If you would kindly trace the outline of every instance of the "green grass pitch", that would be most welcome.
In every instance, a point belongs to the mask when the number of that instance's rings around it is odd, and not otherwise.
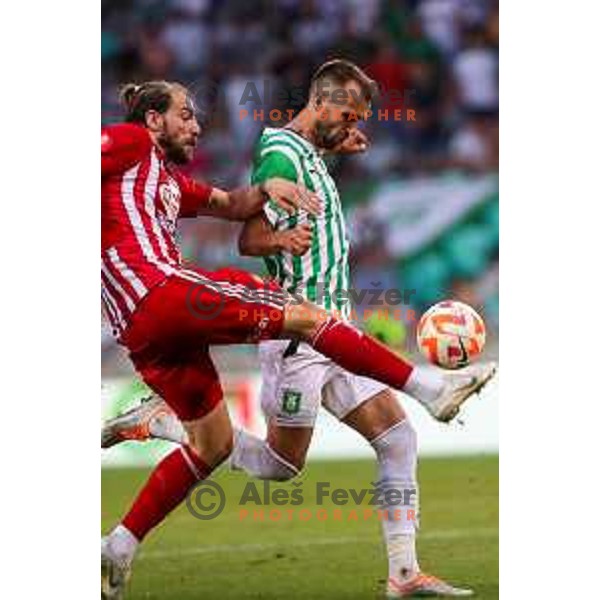
[[[201,521],[191,516],[185,506],[179,507],[157,530],[150,534],[137,558],[126,598],[130,600],[265,599],[364,599],[383,598],[387,573],[385,554],[376,517],[364,520],[362,506],[357,512],[358,520],[347,520],[353,506],[340,507],[343,521],[332,520],[334,504],[327,502],[321,507],[316,506],[315,486],[317,481],[331,482],[331,488],[368,488],[376,476],[375,463],[369,460],[309,462],[302,477],[303,503],[297,507],[284,506],[281,521],[269,521],[269,512],[277,506],[264,506],[264,521],[254,520],[252,513],[262,507],[251,505],[249,517],[241,521],[239,500],[245,485],[250,481],[245,475],[222,470],[213,478],[226,490],[227,506],[215,520]],[[452,458],[425,458],[420,460],[421,520],[418,548],[421,568],[455,584],[472,587],[480,599],[498,598],[498,456],[471,456]],[[148,473],[146,469],[103,470],[102,479],[102,532],[108,531],[125,511]],[[313,516],[307,521],[299,520],[300,509],[307,509]],[[328,520],[316,520],[318,508],[328,510]],[[271,484],[272,488],[294,489],[289,484]],[[294,509],[294,517],[289,521],[285,511]]]

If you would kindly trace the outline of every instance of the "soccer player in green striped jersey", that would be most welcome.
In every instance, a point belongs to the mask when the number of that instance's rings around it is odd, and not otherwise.
[[[259,345],[263,381],[261,403],[269,424],[267,445],[243,433],[239,434],[232,461],[233,465],[259,477],[287,479],[298,473],[303,466],[319,408],[322,404],[342,422],[359,432],[374,448],[379,464],[381,493],[396,487],[416,491],[405,510],[413,511],[414,519],[406,513],[398,520],[382,521],[389,562],[388,596],[397,597],[420,593],[447,595],[468,595],[470,591],[453,587],[439,579],[423,575],[418,566],[415,543],[418,508],[416,470],[416,435],[393,391],[379,382],[348,373],[307,345],[286,341],[267,341]],[[368,141],[357,126],[370,108],[374,84],[357,66],[343,61],[333,61],[321,67],[312,81],[309,103],[285,128],[265,128],[256,146],[252,171],[252,184],[258,184],[276,176],[302,184],[320,196],[325,210],[319,215],[297,214],[290,216],[271,203],[265,205],[264,214],[246,222],[240,238],[241,254],[264,256],[270,273],[289,294],[298,294],[341,318],[349,318],[351,308],[347,293],[350,288],[349,245],[339,193],[324,160],[324,154],[361,152],[367,149]],[[392,508],[384,502],[382,508],[388,511]]]
[[[306,187],[320,196],[324,206],[323,212],[315,217],[304,212],[290,216],[285,214],[272,202],[267,203],[264,209],[265,217],[274,231],[282,232],[294,230],[298,225],[305,225],[312,233],[312,243],[310,249],[301,256],[283,248],[276,253],[265,257],[269,273],[276,278],[282,287],[290,293],[298,293],[330,312],[336,312],[345,318],[349,317],[350,305],[346,298],[335,296],[335,290],[348,290],[350,286],[349,267],[348,263],[349,243],[337,187],[331,176],[323,159],[322,151],[293,129],[289,128],[282,129],[266,128],[257,145],[252,176],[253,183],[261,183],[274,176],[302,182]],[[242,242],[249,238],[249,233]]]
[[[456,588],[435,577],[421,573],[415,552],[418,515],[417,458],[416,434],[394,392],[381,382],[349,372],[303,341],[273,340],[259,343],[262,376],[261,405],[267,419],[267,440],[262,440],[243,431],[236,431],[230,462],[233,469],[241,469],[258,478],[282,481],[295,477],[303,467],[321,404],[342,422],[359,432],[373,447],[379,467],[378,495],[384,517],[381,521],[387,550],[389,571],[387,594],[390,599],[415,595],[460,596],[472,595],[470,590]],[[366,151],[369,142],[357,126],[370,108],[374,84],[356,65],[339,59],[321,65],[312,79],[308,105],[283,129],[266,128],[257,143],[251,178],[256,185],[275,177],[302,184],[320,197],[325,209],[315,216],[300,212],[290,216],[281,212],[274,203],[265,204],[263,213],[245,222],[238,242],[241,254],[265,257],[269,271],[286,291],[338,316],[325,326],[334,328],[351,314],[347,295],[335,293],[351,288],[348,261],[349,247],[339,193],[323,159],[325,153],[350,153]],[[460,405],[491,378],[495,367],[476,367],[468,374],[453,373],[445,377],[417,366],[400,389],[421,402],[435,418],[440,418],[440,410],[452,410],[453,419]],[[168,408],[158,399],[107,424],[102,434],[113,443],[127,438],[128,430],[143,427],[152,436],[185,443],[185,433],[175,434],[176,424],[169,421]],[[403,504],[391,502],[392,493],[402,492]],[[321,329],[311,341],[318,348]],[[294,315],[300,324],[303,316]],[[343,348],[352,354],[353,348]]]

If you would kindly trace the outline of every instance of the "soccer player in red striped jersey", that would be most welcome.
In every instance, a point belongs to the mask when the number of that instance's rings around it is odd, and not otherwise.
[[[104,307],[116,334],[121,335],[138,305],[153,287],[181,270],[181,256],[174,238],[177,219],[203,214],[235,220],[244,220],[260,211],[266,195],[273,197],[289,212],[297,205],[305,205],[310,212],[317,210],[318,202],[313,195],[282,179],[268,181],[266,185],[240,189],[229,193],[183,176],[175,166],[191,160],[200,132],[193,103],[185,88],[175,84],[149,83],[142,86],[129,86],[123,92],[129,107],[128,122],[107,127],[102,132],[102,287]],[[173,94],[173,105],[168,113],[172,120],[160,112],[160,106],[169,103]],[[147,113],[148,128],[138,122]],[[146,110],[156,104],[159,108]]]
[[[173,235],[178,218],[205,215],[243,221],[261,212],[267,197],[289,213],[301,208],[315,215],[320,209],[320,200],[306,189],[289,181],[272,179],[259,186],[226,192],[183,176],[176,167],[191,160],[200,134],[193,100],[184,86],[163,81],[125,87],[126,123],[105,128],[102,133],[102,301],[119,342],[125,346],[137,372],[156,394],[162,397],[184,425],[188,441],[158,464],[123,520],[102,541],[102,597],[108,600],[121,598],[137,547],[144,537],[178,505],[197,481],[205,478],[230,455],[234,438],[217,373],[209,355],[210,345],[256,342],[264,339],[289,338],[302,340],[352,373],[366,376],[413,395],[443,422],[453,418],[463,402],[488,381],[477,377],[460,386],[445,384],[442,377],[413,366],[349,324],[331,317],[306,301],[299,306],[287,304],[284,293],[278,285],[236,268],[212,272],[184,266]]]

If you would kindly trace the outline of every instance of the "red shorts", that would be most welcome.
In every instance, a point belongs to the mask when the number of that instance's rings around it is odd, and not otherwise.
[[[173,275],[149,292],[132,316],[131,321],[120,340],[129,351],[130,357],[137,371],[148,385],[169,404],[181,420],[186,421],[199,418],[210,412],[224,398],[218,375],[209,354],[209,346],[215,344],[255,343],[262,340],[278,338],[283,325],[284,294],[277,284],[238,269],[224,269],[214,272],[182,269],[177,275]]]

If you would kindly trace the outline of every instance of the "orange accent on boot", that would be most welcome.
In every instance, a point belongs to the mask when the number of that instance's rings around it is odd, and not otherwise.
[[[122,429],[119,433],[121,437],[125,440],[145,441],[151,437],[150,426],[152,419],[170,415],[169,411],[159,406],[148,414],[140,423],[134,426]]]
[[[390,577],[388,581],[394,589],[404,595],[410,594],[418,590],[419,588],[433,584],[438,584],[442,582],[439,579],[431,575],[420,572],[410,579],[406,581],[402,582],[396,578]]]

